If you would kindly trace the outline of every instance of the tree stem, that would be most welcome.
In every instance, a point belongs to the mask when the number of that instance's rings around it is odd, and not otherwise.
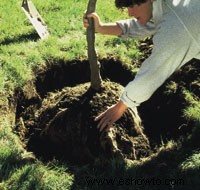
[[[90,64],[91,78],[91,87],[96,90],[99,90],[101,87],[102,80],[100,74],[100,65],[97,59],[97,55],[95,49],[95,31],[93,18],[88,18],[88,20],[90,27],[87,28],[87,35],[88,53],[88,59]],[[86,14],[91,14],[89,13],[95,12],[96,2],[98,0],[89,0]]]

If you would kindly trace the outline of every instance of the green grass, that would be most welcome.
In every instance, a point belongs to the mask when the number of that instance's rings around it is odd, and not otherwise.
[[[64,190],[70,188],[68,187],[72,185],[73,182],[72,177],[67,172],[59,170],[53,169],[49,169],[48,167],[44,167],[41,163],[37,163],[33,164],[25,165],[24,166],[16,170],[12,176],[7,181],[4,186],[8,188],[9,189],[16,190],[20,189],[24,190],[31,189],[36,189],[40,190],[47,189],[60,189]]]
[[[196,96],[187,90],[184,90],[183,92],[185,96],[185,98],[189,106],[184,110],[184,116],[189,119],[194,120],[197,122],[200,122],[200,101],[199,97]]]
[[[82,60],[87,58],[86,30],[82,25],[82,17],[83,13],[87,7],[87,0],[77,1],[79,0],[64,0],[54,1],[50,0],[46,1],[34,0],[33,2],[45,21],[51,34],[47,40],[41,41],[33,27],[21,9],[21,1],[8,0],[10,1],[0,1],[0,18],[1,22],[0,41],[0,65],[5,72],[1,73],[0,77],[0,81],[9,81],[11,86],[16,87],[21,86],[28,80],[34,79],[34,74],[32,72],[32,67],[34,66],[38,67],[44,64],[49,60],[54,60],[54,62],[58,62],[60,60],[66,60],[68,61],[76,59]],[[125,39],[117,39],[110,36],[96,35],[96,48],[99,58],[115,57],[127,63],[131,63],[133,58],[136,59],[142,54],[137,50],[137,41]],[[122,17],[121,12],[114,7],[114,1],[109,2],[105,1],[97,2],[97,11],[101,17],[103,22],[115,21]],[[4,88],[6,84],[2,82],[0,87]],[[111,7],[109,11],[105,11],[107,7]],[[127,18],[124,14],[122,18]],[[10,14],[7,16],[7,11]]]
[[[53,62],[57,64],[61,61],[68,61],[77,59],[82,60],[87,60],[87,48],[85,30],[82,25],[82,15],[87,6],[87,0],[32,0],[45,21],[51,34],[49,38],[45,40],[40,40],[33,27],[21,9],[21,1],[17,0],[2,1],[0,3],[0,21],[1,25],[0,34],[0,110],[1,115],[0,122],[0,189],[21,190],[65,190],[69,189],[80,190],[116,189],[114,190],[131,189],[198,189],[200,184],[199,142],[200,134],[199,125],[200,121],[199,114],[199,98],[194,96],[188,91],[184,91],[184,96],[188,103],[188,107],[183,114],[189,120],[195,120],[196,124],[191,135],[182,143],[170,141],[162,146],[159,152],[146,159],[125,164],[118,161],[114,160],[104,165],[97,163],[93,165],[78,166],[54,160],[48,163],[43,163],[36,159],[36,160],[24,150],[23,146],[18,137],[14,132],[12,125],[11,117],[7,114],[8,100],[13,94],[15,88],[21,88],[27,81],[35,79],[34,68],[44,67],[47,62]],[[96,34],[96,49],[100,59],[113,57],[120,60],[127,65],[137,61],[142,54],[137,48],[139,42],[129,39],[121,39],[110,36],[104,36]],[[114,1],[97,0],[97,10],[103,22],[111,22],[128,17],[122,13],[114,7]],[[158,186],[160,185],[143,186],[139,184],[135,185],[131,185],[129,179],[132,178],[139,179],[184,179],[185,183],[184,186],[178,185]],[[89,179],[101,179],[121,180],[121,184],[108,185],[95,183],[92,185],[87,184]],[[176,90],[176,84],[173,84],[169,90],[170,92]]]

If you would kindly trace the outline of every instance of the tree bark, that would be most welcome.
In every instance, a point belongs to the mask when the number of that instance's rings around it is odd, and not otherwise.
[[[91,78],[91,88],[96,89],[94,90],[99,90],[101,87],[102,80],[100,74],[100,65],[97,59],[97,55],[95,49],[95,31],[93,18],[88,18],[88,20],[90,27],[87,28],[87,35],[88,53],[88,59],[90,64]],[[89,13],[95,12],[96,2],[96,0],[89,0],[86,14],[91,14]]]

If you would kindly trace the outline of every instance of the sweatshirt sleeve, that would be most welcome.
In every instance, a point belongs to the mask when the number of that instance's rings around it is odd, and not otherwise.
[[[136,75],[134,80],[127,85],[122,93],[120,98],[128,107],[133,108],[140,105],[143,102],[149,99],[154,92],[158,89],[171,74],[191,59],[197,54],[197,49],[192,40],[189,36],[187,32],[181,24],[174,19],[169,24],[165,23],[166,24],[162,27],[160,29],[153,38],[154,46],[151,56],[143,62],[140,69]]]
[[[131,38],[138,39],[151,36],[154,35],[157,29],[153,21],[149,21],[146,25],[142,25],[136,20],[138,19],[129,19],[125,20],[121,20],[116,22],[121,29],[122,29],[123,33],[120,37],[125,38],[129,37]]]

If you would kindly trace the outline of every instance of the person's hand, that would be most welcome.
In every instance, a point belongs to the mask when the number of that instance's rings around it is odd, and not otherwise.
[[[94,20],[94,22],[95,32],[99,33],[98,32],[102,25],[102,23],[99,16],[98,16],[96,12],[94,12],[88,15],[86,15],[86,11],[83,15],[83,25],[86,29],[87,28],[89,27],[88,18],[93,18]]]
[[[126,111],[127,107],[124,103],[120,100],[118,103],[110,107],[104,112],[100,114],[100,115],[95,118],[95,121],[99,121],[99,122],[97,126],[97,127],[100,131],[100,132],[104,130],[108,131],[110,127],[111,127],[113,123],[117,121],[123,114]]]

